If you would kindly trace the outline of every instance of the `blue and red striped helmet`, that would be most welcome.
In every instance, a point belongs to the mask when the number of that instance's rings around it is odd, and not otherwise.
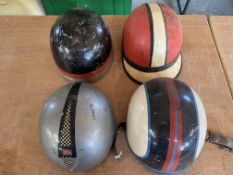
[[[150,169],[158,173],[166,173],[168,174],[179,173],[189,168],[197,158],[204,144],[207,126],[205,110],[199,97],[195,91],[184,83],[177,80],[166,78],[160,78],[151,80],[140,86],[134,93],[129,103],[127,122],[127,137],[130,148],[137,160]]]

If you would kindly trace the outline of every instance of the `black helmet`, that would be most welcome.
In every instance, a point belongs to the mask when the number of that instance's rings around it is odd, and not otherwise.
[[[94,80],[100,77],[110,68],[112,61],[112,51],[111,38],[109,30],[101,16],[87,9],[78,8],[67,12],[58,18],[51,29],[50,36],[50,43],[53,56],[56,63],[59,68],[63,73],[67,77],[72,79],[85,80]]]

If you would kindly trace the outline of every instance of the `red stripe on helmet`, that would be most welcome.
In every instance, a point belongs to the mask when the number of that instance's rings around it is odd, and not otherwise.
[[[175,99],[176,99],[176,103],[178,111],[178,141],[176,149],[176,153],[175,157],[174,162],[170,170],[171,171],[175,171],[180,159],[181,149],[180,151],[181,147],[180,149],[182,142],[182,116],[180,102],[179,97],[176,86],[174,81],[173,79],[172,83],[174,91]]]
[[[174,111],[173,96],[171,90],[169,86],[169,84],[168,80],[165,81],[166,84],[166,88],[168,93],[169,103],[170,120],[170,135],[168,151],[162,168],[161,171],[166,171],[167,168],[170,161],[172,157],[173,150],[174,144],[175,127],[175,120]]]
[[[106,68],[111,64],[112,56],[112,51],[111,51],[107,59],[103,65],[95,70],[91,72],[84,74],[74,74],[63,71],[65,70],[60,69],[64,75],[65,75],[72,78],[77,79],[92,78],[90,77],[96,76],[105,70],[105,68]]]

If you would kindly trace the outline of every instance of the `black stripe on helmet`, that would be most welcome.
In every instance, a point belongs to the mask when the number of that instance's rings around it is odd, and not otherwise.
[[[150,126],[151,130],[147,132],[149,132],[150,140],[151,138],[150,152],[147,158],[143,159],[141,157],[140,161],[144,163],[147,166],[152,167],[157,170],[161,170],[161,169],[166,158],[167,153],[168,151],[169,141],[163,138],[169,138],[170,136],[170,122],[169,101],[166,89],[166,85],[164,81],[162,79],[158,79],[155,81],[149,81],[145,83],[145,88],[147,92],[148,96],[147,97],[149,102],[150,114],[147,116],[150,117]]]
[[[175,83],[178,93],[180,101],[181,106],[182,118],[182,143],[181,147],[182,147],[180,156],[180,160],[176,169],[177,171],[186,169],[186,168],[190,166],[193,161],[195,156],[196,148],[197,143],[199,134],[198,118],[198,113],[196,107],[196,103],[195,98],[191,89],[185,84],[179,81],[175,81]]]
[[[75,136],[75,124],[76,108],[78,97],[78,95],[81,83],[75,83],[71,88],[67,96],[63,110],[60,123],[58,138],[59,142],[58,143],[58,157],[63,158],[65,163],[68,164],[72,164],[71,158],[73,158],[77,157],[76,151]]]
[[[149,24],[150,32],[149,30],[150,34],[150,58],[149,67],[151,67],[152,59],[153,51],[154,41],[153,26],[153,21],[152,14],[149,4],[147,4],[149,3],[145,4],[147,13],[148,15]]]

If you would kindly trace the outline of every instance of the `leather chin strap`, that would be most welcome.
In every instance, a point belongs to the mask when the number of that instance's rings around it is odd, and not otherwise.
[[[216,145],[221,149],[225,149],[233,153],[233,139],[230,138],[222,135],[218,133],[212,132],[208,130],[207,133],[206,138],[206,142],[209,142]]]

